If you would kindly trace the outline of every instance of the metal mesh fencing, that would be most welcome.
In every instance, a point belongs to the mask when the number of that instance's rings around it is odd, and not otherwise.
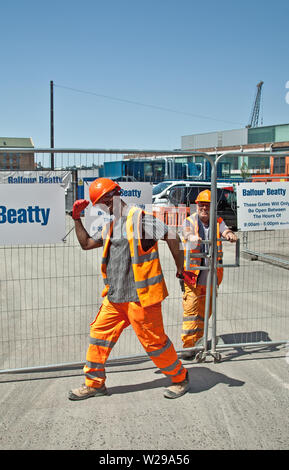
[[[83,363],[89,342],[89,325],[94,320],[102,301],[103,280],[100,271],[102,249],[82,251],[75,234],[73,220],[66,214],[66,236],[63,243],[46,245],[14,245],[0,246],[0,262],[1,266],[0,281],[0,372],[22,370]],[[121,160],[127,155],[143,157],[148,155],[157,157],[175,152],[144,152],[130,150],[126,151],[58,150],[43,150],[21,149],[22,155],[34,153],[34,159],[37,169],[26,170],[35,176],[35,172],[51,171],[52,165],[56,174],[64,169],[72,172],[71,184],[66,191],[66,212],[70,211],[77,196],[77,189],[80,180],[86,177],[99,177],[99,167],[105,162]],[[178,281],[176,284],[174,262],[164,243],[160,241],[160,253],[163,263],[163,268],[171,293],[170,300],[165,300],[163,307],[165,323],[169,335],[180,340],[175,327],[180,331],[181,321],[181,313],[176,315],[176,309],[180,310],[180,296],[181,292]],[[123,357],[127,358],[145,354],[132,328],[128,326],[112,351],[110,359]],[[23,173],[12,168],[10,173],[6,169],[4,183],[12,174],[17,179]],[[1,149],[0,153],[7,152],[12,155],[21,151],[10,149]]]
[[[89,327],[102,303],[101,293],[103,284],[100,268],[102,249],[82,251],[75,235],[73,220],[66,214],[66,237],[63,243],[48,245],[34,245],[0,246],[0,328],[0,372],[41,367],[84,363],[89,340]],[[240,268],[225,268],[223,281],[217,294],[217,321],[218,349],[226,346],[233,349],[232,355],[236,354],[236,347],[265,344],[270,347],[277,342],[286,342],[289,337],[288,294],[289,290],[288,264],[289,260],[289,230],[271,230],[273,231],[239,233],[241,244]],[[181,335],[182,323],[182,295],[173,258],[165,242],[161,241],[159,245],[161,263],[170,296],[162,303],[165,330],[178,351],[182,349]],[[128,326],[111,352],[110,359],[129,358],[145,354],[132,328]],[[224,264],[233,264],[235,245],[224,242]],[[67,162],[54,160],[56,164],[67,166]],[[96,153],[95,161],[100,162],[100,153]],[[71,205],[76,192],[71,192]],[[114,159],[114,155],[110,153],[109,158]]]
[[[86,251],[81,250],[74,231],[72,219],[67,214],[66,219],[67,232],[71,231],[63,244],[0,247],[0,262],[2,267],[0,279],[1,285],[1,303],[0,370],[6,370],[31,368],[52,365],[82,363],[85,359],[86,351],[89,341],[89,325],[94,320],[102,301],[103,280],[100,271],[102,249]],[[181,311],[181,292],[178,280],[176,283],[174,262],[164,242],[160,242],[159,247],[163,270],[171,296],[163,302],[164,321],[167,333],[180,347]],[[124,332],[112,351],[110,359],[145,354],[132,328],[128,327]]]
[[[288,262],[289,256],[289,230],[273,230],[271,231],[243,232],[239,234],[241,245],[240,267],[236,269],[225,269],[223,281],[219,289],[217,300],[217,325],[218,347],[225,345],[245,345],[267,343],[269,348],[272,343],[289,341],[289,333],[288,296],[289,288]],[[234,248],[226,244],[226,250],[230,252]]]
[[[81,251],[73,229],[63,244],[37,246],[22,246],[0,247],[1,271],[1,305],[0,370],[22,369],[54,365],[82,363],[85,359],[89,338],[89,326],[97,313],[102,301],[101,294],[103,282],[100,272],[102,249]],[[217,323],[218,349],[227,346],[258,344],[265,342],[270,346],[272,342],[287,341],[289,329],[288,302],[289,280],[288,269],[275,264],[249,257],[244,250],[243,235],[240,234],[242,255],[239,268],[225,268],[223,281],[219,289],[217,299]],[[160,259],[170,296],[163,302],[163,318],[166,332],[178,351],[182,349],[181,337],[182,321],[182,295],[179,283],[175,276],[176,271],[173,259],[165,242],[159,242]],[[273,245],[275,251],[280,247],[280,255],[289,251],[289,231],[249,232],[246,244],[250,241],[260,247]],[[123,333],[111,353],[110,359],[125,358],[143,355],[144,351],[130,326]],[[232,263],[235,247],[228,243],[224,243],[224,263]],[[66,216],[67,228],[68,232],[73,227],[71,218]],[[212,333],[209,327],[209,339]]]
[[[289,262],[289,230],[277,230],[270,230],[239,232],[241,257],[239,269],[225,270],[223,282],[220,287],[217,298],[216,331],[218,348],[233,347],[234,351],[231,355],[239,356],[242,346],[262,346],[274,349],[278,344],[289,343],[289,325],[288,306],[289,278],[288,274]],[[215,165],[225,156],[229,158],[234,157],[235,152],[230,152],[219,156],[216,160]],[[269,181],[287,181],[289,177],[270,176]],[[227,254],[233,251],[233,247],[226,244]],[[267,154],[258,152],[253,155],[260,158]],[[249,152],[246,156],[252,156]]]

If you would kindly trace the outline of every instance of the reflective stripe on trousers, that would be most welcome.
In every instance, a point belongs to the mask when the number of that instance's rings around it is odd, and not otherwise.
[[[106,296],[102,305],[90,329],[90,344],[87,352],[86,363],[84,367],[85,379],[86,386],[100,388],[104,383],[106,378],[105,373],[105,364],[113,347],[124,329],[131,324],[140,342],[150,358],[163,374],[171,378],[172,383],[177,383],[183,381],[186,375],[186,371],[181,362],[178,358],[174,347],[164,330],[161,307],[161,302],[148,307],[141,307],[140,303],[131,302],[127,303],[110,303]]]
[[[185,291],[183,295],[183,320],[182,335],[183,347],[186,348],[193,347],[198,340],[203,337],[204,331],[205,304],[206,300],[206,286],[202,286],[198,285],[194,288],[190,288],[185,283]],[[209,316],[211,316],[211,306],[210,308]]]

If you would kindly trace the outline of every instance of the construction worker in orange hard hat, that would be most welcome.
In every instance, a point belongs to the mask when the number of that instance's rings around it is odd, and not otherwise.
[[[184,246],[184,271],[183,275],[184,281],[183,286],[184,290],[183,297],[183,319],[182,340],[184,348],[191,348],[201,343],[204,332],[205,303],[207,278],[208,270],[200,269],[201,266],[208,266],[208,256],[209,245],[202,242],[210,238],[209,230],[210,216],[211,191],[207,189],[200,192],[195,200],[197,207],[197,211],[185,219],[182,229],[182,235]],[[221,217],[217,217],[217,258],[219,263],[222,263],[222,243],[220,240],[221,236],[231,242],[237,242],[237,235],[230,229],[227,226]],[[188,360],[194,359],[196,354],[193,350],[183,353],[182,358]],[[222,281],[223,275],[223,268],[217,268],[217,273],[218,287]]]
[[[98,178],[91,183],[89,187],[89,195],[92,205],[100,204],[104,204],[108,209],[112,215],[113,209],[113,200],[114,196],[120,196],[120,192],[121,188],[117,183],[110,179],[106,178]],[[80,215],[85,208],[89,205],[89,200],[81,199],[74,202],[72,216],[73,220],[80,220]],[[109,201],[109,205],[106,204],[106,201]]]
[[[98,203],[98,201],[106,195],[108,195],[109,196],[105,199],[110,199],[110,193],[113,192],[112,196],[118,196],[120,195],[120,191],[121,189],[118,183],[110,179],[106,178],[98,178],[91,183],[89,189],[89,194],[92,205],[94,205]],[[102,201],[103,203],[103,198]]]
[[[105,287],[102,293],[104,299],[97,315],[90,328],[90,343],[87,351],[86,362],[84,367],[85,383],[82,387],[71,390],[68,396],[69,400],[79,400],[107,394],[105,368],[108,357],[124,328],[131,325],[143,347],[152,361],[171,382],[164,392],[165,398],[177,398],[185,394],[189,389],[188,374],[178,357],[174,347],[164,330],[161,304],[168,294],[160,262],[158,250],[158,240],[165,240],[175,260],[178,276],[183,272],[183,252],[179,236],[173,232],[161,221],[138,207],[128,206],[120,197],[120,186],[115,182],[106,178],[99,178],[92,182],[89,188],[90,199],[93,205],[103,204],[114,217],[103,228],[102,233],[90,236],[83,226],[80,215],[90,202],[85,200],[76,201],[73,207],[72,216],[75,222],[76,235],[82,248],[86,250],[103,247],[101,271]],[[120,210],[115,213],[114,208],[116,204]]]

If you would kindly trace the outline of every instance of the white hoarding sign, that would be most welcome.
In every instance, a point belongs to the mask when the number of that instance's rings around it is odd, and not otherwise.
[[[49,170],[45,171],[37,170],[25,171],[0,171],[0,183],[6,183],[12,185],[41,184],[58,184],[63,187],[67,190],[71,185],[72,179],[72,175],[70,171],[60,170],[55,171]]]
[[[121,189],[121,198],[127,205],[135,205],[145,209],[151,210],[152,204],[152,186],[150,183],[138,182],[119,182]],[[91,236],[97,232],[101,232],[103,227],[110,219],[109,214],[104,212],[97,206],[93,206],[90,204],[85,212],[85,228]],[[84,189],[84,198],[89,200],[89,188],[90,182],[86,182]]]
[[[37,184],[29,185],[20,185],[0,184],[0,245],[48,244],[61,242],[65,235],[65,189],[56,184],[50,185]]]
[[[289,229],[289,182],[275,182],[263,183],[259,182],[257,183],[241,183],[237,185],[237,209],[238,229],[242,231],[260,230]]]

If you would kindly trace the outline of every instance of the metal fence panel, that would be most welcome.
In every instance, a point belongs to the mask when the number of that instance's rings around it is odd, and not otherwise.
[[[289,337],[288,297],[289,287],[288,263],[289,257],[289,230],[246,232],[240,234],[241,250],[240,267],[235,270],[228,269],[224,271],[224,278],[219,290],[217,304],[217,333],[219,337],[218,347],[224,344],[247,344],[251,343],[287,341]],[[232,250],[231,246],[227,246],[227,250]]]
[[[30,368],[53,365],[80,363],[84,361],[89,340],[89,326],[97,313],[102,301],[101,292],[103,288],[103,281],[100,271],[102,249],[82,251],[76,238],[75,231],[72,230],[63,244],[0,247],[0,261],[2,268],[0,277],[1,287],[1,303],[0,370],[9,370]],[[180,336],[182,316],[180,283],[176,280],[174,261],[165,243],[160,241],[159,246],[161,261],[170,296],[163,303],[164,322],[167,333],[177,348],[181,347]],[[130,326],[123,333],[120,339],[113,349],[110,358],[130,357],[145,354]],[[66,223],[68,232],[73,226],[73,220],[67,214]]]
[[[223,282],[218,292],[216,319],[217,331],[213,332],[214,336],[218,335],[217,344],[217,349],[221,349],[226,347],[235,348],[235,354],[240,354],[240,348],[251,345],[251,346],[274,347],[280,344],[289,342],[289,325],[288,306],[289,278],[288,274],[289,262],[289,230],[264,230],[266,231],[240,232],[239,236],[241,247],[240,267],[236,270],[225,270]],[[215,164],[225,156],[229,158],[234,156],[233,152],[219,156]],[[255,157],[263,158],[264,153],[256,153]]]
[[[66,237],[62,244],[38,245],[0,246],[0,263],[2,268],[0,275],[0,372],[22,370],[80,363],[84,362],[89,340],[89,326],[97,313],[102,301],[101,294],[103,282],[100,270],[102,250],[82,251],[75,234],[73,220],[66,213]],[[83,178],[90,167],[98,177],[98,166],[105,161],[114,161],[128,154],[138,154],[138,151],[83,151],[53,150],[55,172],[61,169],[72,170],[72,185],[66,192],[66,212],[70,210],[77,195],[76,190],[78,175]],[[169,300],[165,300],[163,306],[165,326],[169,335],[180,345],[181,309],[181,290],[178,282],[176,283],[174,262],[165,243],[160,241],[160,253],[164,272],[171,294]],[[127,358],[145,354],[132,328],[128,327],[112,351],[110,359],[123,357]],[[34,153],[39,172],[50,167],[50,151],[37,149]],[[153,152],[155,156],[173,152]]]
[[[0,262],[1,266],[0,281],[0,372],[42,367],[83,363],[88,345],[89,327],[100,307],[103,282],[100,272],[102,249],[82,251],[76,238],[71,217],[66,214],[66,241],[60,244],[38,245],[0,246]],[[286,342],[289,335],[288,290],[289,230],[280,231],[252,232],[239,234],[242,255],[239,268],[225,268],[223,281],[217,295],[217,321],[218,349],[228,346],[236,354],[236,349],[249,344],[260,345],[264,342],[269,346],[279,341]],[[182,306],[182,295],[179,283],[176,279],[174,261],[165,242],[159,242],[159,248],[161,261],[170,296],[163,303],[163,313],[165,329],[177,350],[181,350]],[[128,326],[112,351],[110,359],[132,358],[145,353],[132,329]],[[224,242],[224,264],[233,264],[235,246]],[[210,326],[209,337],[213,334]]]

